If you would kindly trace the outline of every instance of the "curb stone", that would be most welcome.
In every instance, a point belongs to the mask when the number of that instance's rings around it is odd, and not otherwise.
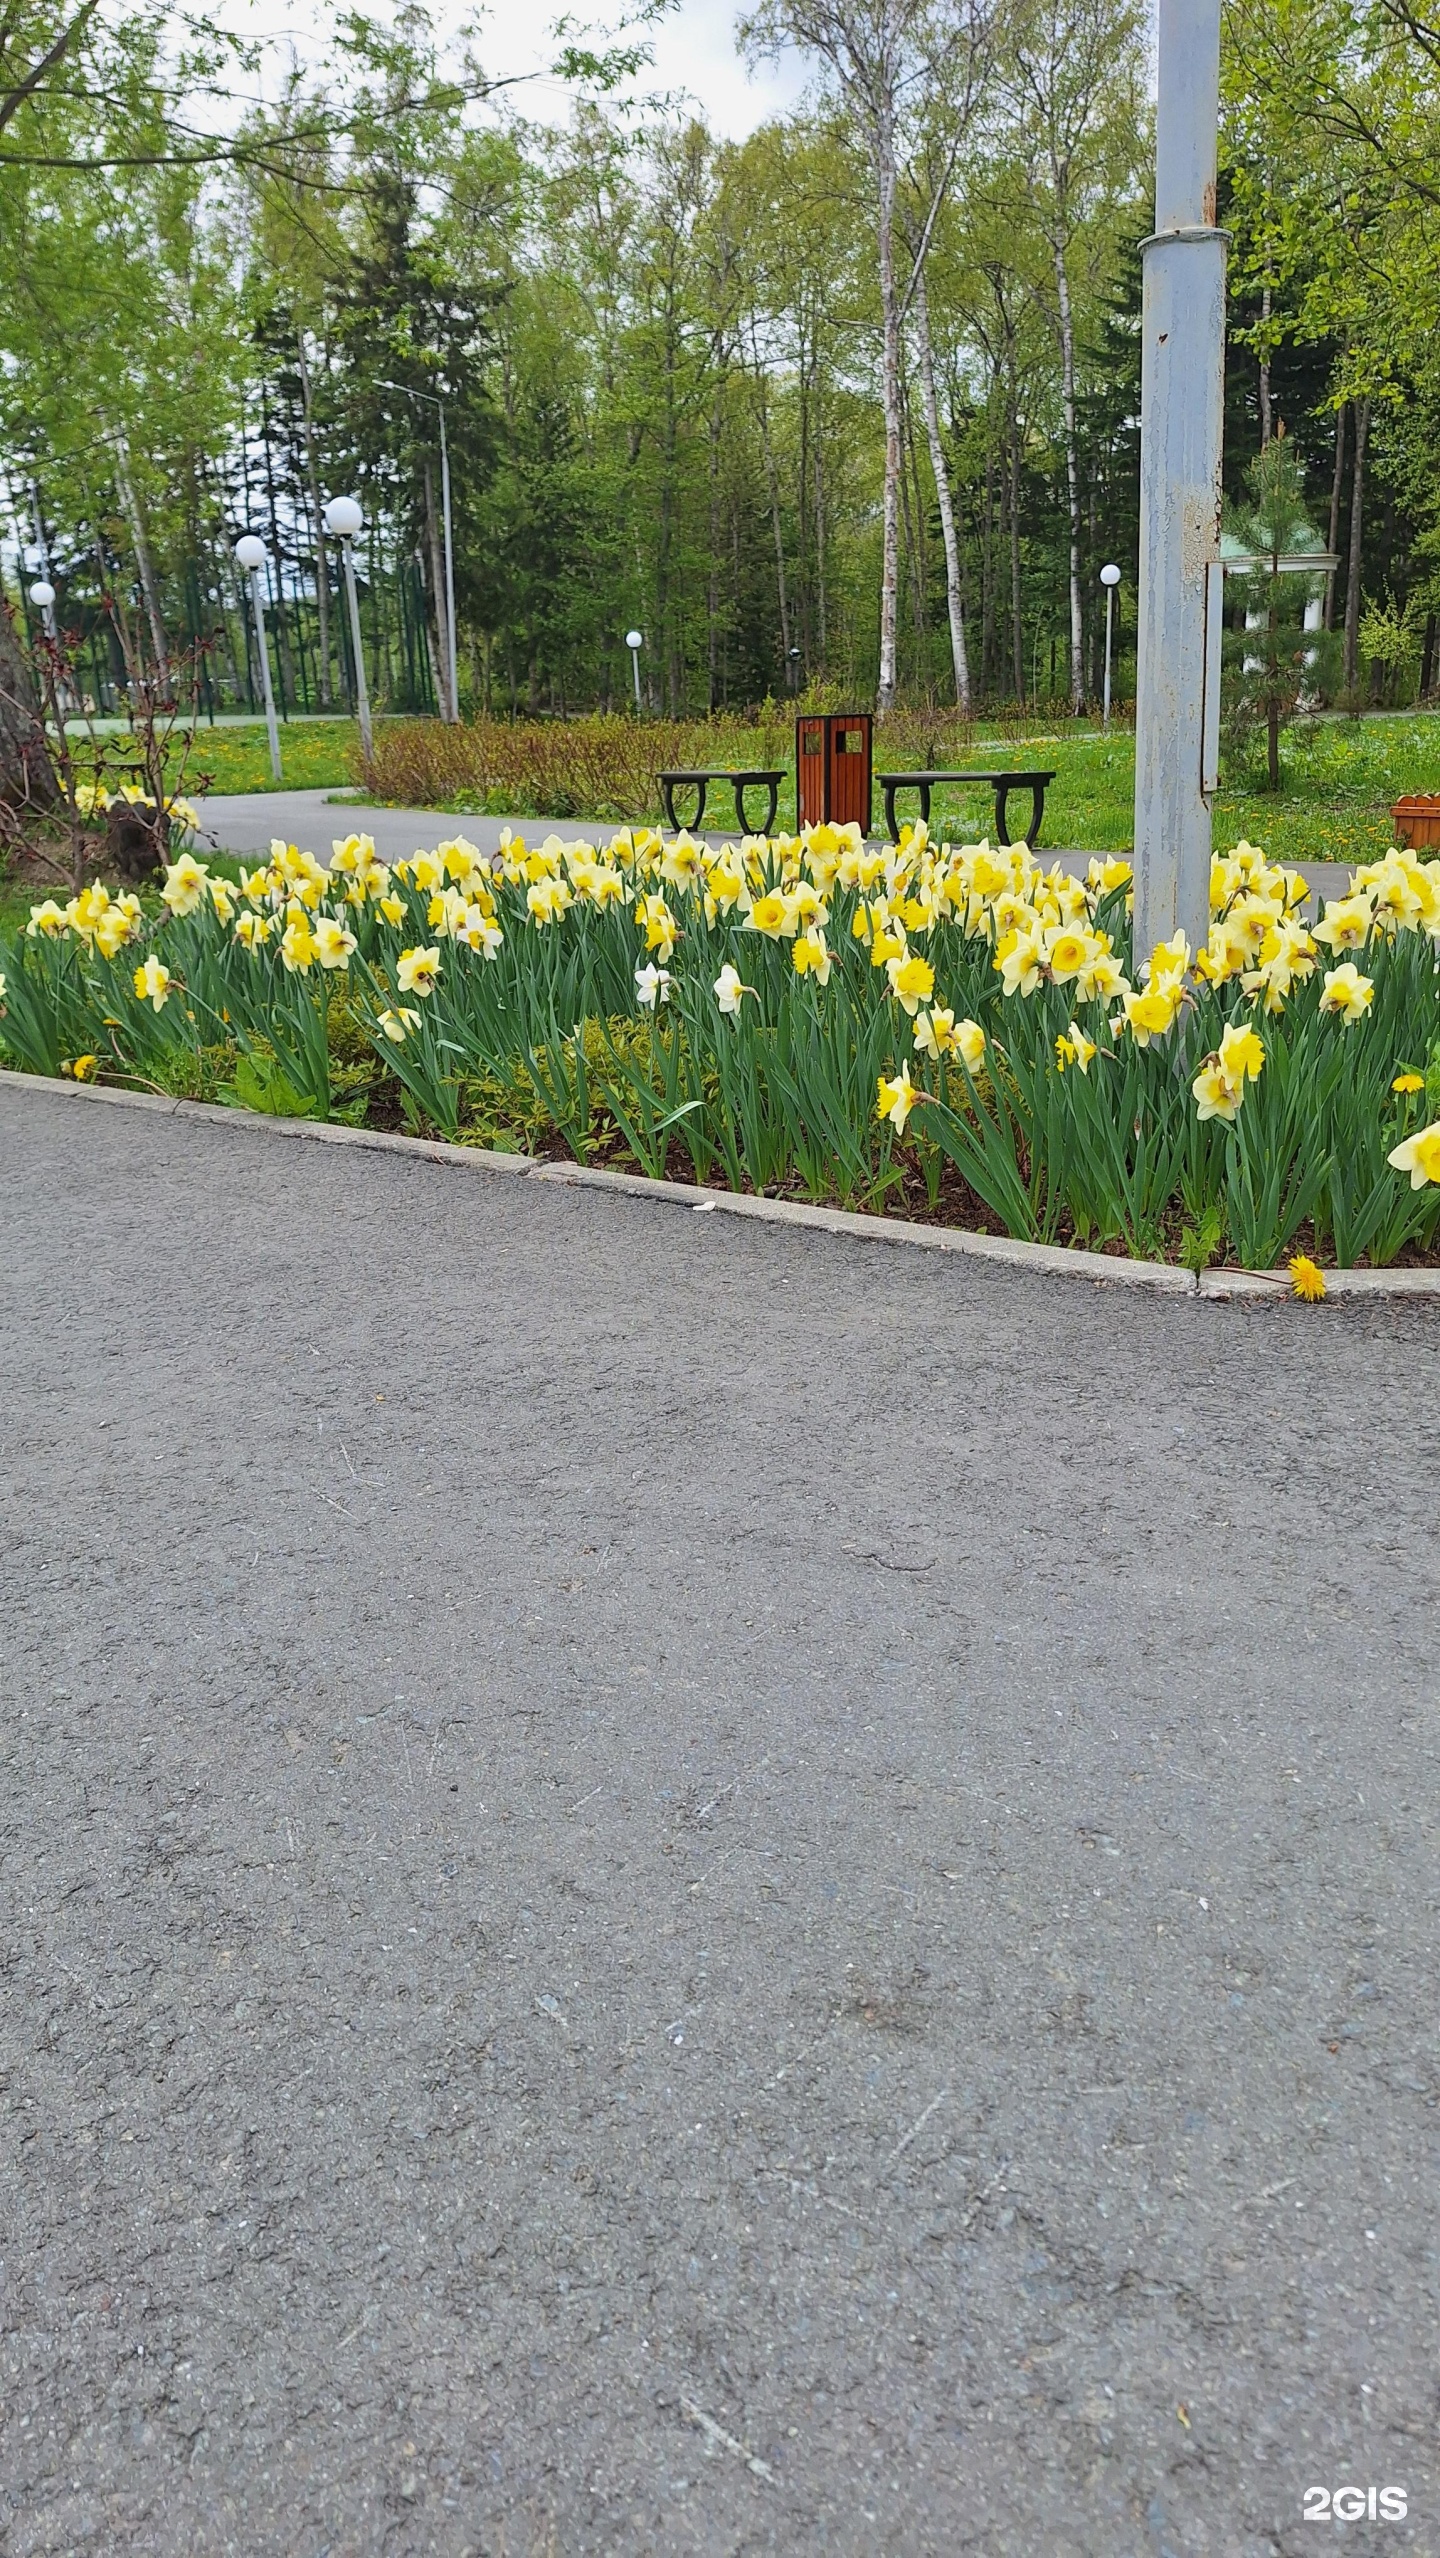
[[[910,1223],[789,1200],[773,1200],[513,1154],[327,1122],[283,1118],[163,1095],[136,1092],[0,1068],[0,1086],[60,1097],[380,1152],[395,1152],[464,1169],[523,1176],[552,1185],[598,1189],[665,1205],[799,1226],[865,1241],[953,1254],[1099,1285],[1145,1287],[1163,1294],[1197,1296],[1218,1303],[1288,1298],[1289,1273],[1210,1270],[1198,1275],[1178,1267],[973,1232]],[[1440,1270],[1403,1268],[1392,1270],[1325,1270],[1328,1297],[1412,1296],[1440,1298]]]

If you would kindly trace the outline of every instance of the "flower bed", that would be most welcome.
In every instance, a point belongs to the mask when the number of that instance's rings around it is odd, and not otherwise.
[[[202,1060],[226,1068],[228,1096],[264,1107],[396,1117],[456,1137],[480,1124],[477,1095],[509,1094],[532,1142],[710,1183],[987,1223],[1017,1237],[1119,1247],[1140,1255],[1269,1267],[1298,1242],[1341,1265],[1429,1255],[1440,1217],[1440,869],[1391,851],[1307,926],[1304,879],[1245,844],[1214,864],[1208,945],[1193,955],[1181,938],[1132,963],[1128,866],[1095,860],[1083,882],[1014,848],[932,846],[922,827],[889,851],[867,848],[855,830],[824,829],[722,849],[636,830],[607,845],[512,840],[493,865],[460,838],[387,869],[363,835],[336,845],[328,867],[289,845],[233,885],[187,854],[168,867],[157,914],[96,884],[64,906],[46,900],[1,959],[0,1040],[11,1059],[39,1072],[113,1075],[193,1091]]]

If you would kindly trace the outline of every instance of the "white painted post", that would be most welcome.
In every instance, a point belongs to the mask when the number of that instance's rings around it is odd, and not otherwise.
[[[1206,745],[1218,732],[1219,559],[1227,236],[1215,226],[1221,0],[1159,0],[1155,232],[1143,246],[1141,465],[1135,812],[1135,948],[1138,961],[1179,927],[1198,948],[1208,934],[1213,771]]]
[[[258,536],[246,532],[234,544],[234,555],[239,566],[248,576],[251,588],[253,616],[260,662],[272,778],[278,786],[282,779],[281,751],[269,659],[261,576],[267,556],[264,544]]]
[[[1120,568],[1115,563],[1108,563],[1101,568],[1100,575],[1105,592],[1105,632],[1102,727],[1105,732],[1109,732],[1111,711],[1113,616],[1115,593],[1121,578]]]
[[[358,500],[344,496],[331,499],[324,508],[325,529],[340,543],[348,606],[356,682],[356,703],[363,757],[368,765],[373,755],[373,736],[364,657],[364,646],[353,555],[353,540],[363,527],[363,512]]]

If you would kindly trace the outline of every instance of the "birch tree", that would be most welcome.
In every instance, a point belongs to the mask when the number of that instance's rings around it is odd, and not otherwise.
[[[973,113],[990,47],[990,0],[762,0],[762,6],[741,25],[741,39],[753,56],[774,52],[789,42],[822,65],[863,141],[872,179],[881,324],[881,365],[884,436],[878,709],[891,709],[896,695],[899,531],[903,420],[901,372],[905,315],[926,256],[961,137]],[[899,197],[908,141],[939,123],[950,132],[950,148],[940,156],[943,176],[917,222],[908,284],[902,272]]]
[[[1077,420],[1077,344],[1073,263],[1078,237],[1104,199],[1117,126],[1138,141],[1143,125],[1140,76],[1145,22],[1135,0],[1025,0],[1015,22],[1007,66],[1021,145],[1032,169],[1035,210],[1049,250],[1054,290],[1053,318],[1059,355],[1069,533],[1069,686],[1073,710],[1081,711],[1085,697],[1083,596],[1081,582],[1082,499]]]

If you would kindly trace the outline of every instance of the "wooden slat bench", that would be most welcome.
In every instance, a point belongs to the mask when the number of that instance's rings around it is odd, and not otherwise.
[[[687,821],[687,830],[698,832],[703,822],[708,786],[714,782],[725,783],[733,787],[737,826],[742,834],[758,831],[768,835],[774,826],[780,787],[787,777],[787,770],[711,768],[660,772],[656,775],[667,823],[672,831],[680,831],[681,822],[676,817],[674,798],[676,787],[696,790],[697,804],[693,817]],[[747,820],[745,793],[752,788],[763,788],[769,796],[764,824],[753,830]]]
[[[893,841],[898,840],[895,806],[896,793],[902,790],[914,790],[919,794],[921,818],[929,825],[932,789],[941,785],[981,784],[993,787],[995,798],[995,825],[999,843],[1006,846],[1012,841],[1007,829],[1007,805],[1012,790],[1029,789],[1032,798],[1031,821],[1021,840],[1032,850],[1038,841],[1043,817],[1046,790],[1055,777],[1055,770],[973,770],[933,770],[910,773],[885,773],[878,776],[883,792],[887,835]]]

